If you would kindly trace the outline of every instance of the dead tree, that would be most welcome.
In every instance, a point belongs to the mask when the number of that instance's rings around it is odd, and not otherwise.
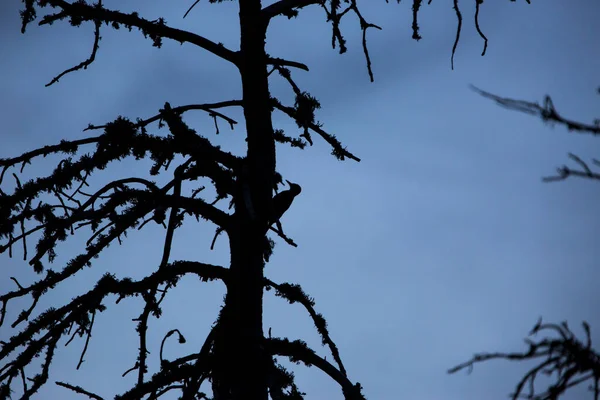
[[[309,70],[303,63],[270,56],[264,49],[269,25],[274,18],[293,18],[306,7],[321,7],[332,28],[332,44],[341,54],[347,50],[339,22],[348,14],[358,18],[368,75],[374,80],[365,32],[381,28],[364,19],[355,0],[279,0],[263,8],[260,0],[239,0],[240,49],[234,50],[200,35],[169,26],[164,19],[150,20],[139,15],[106,8],[101,1],[23,0],[22,33],[34,20],[44,26],[66,20],[73,26],[93,25],[94,37],[89,58],[52,78],[48,87],[71,73],[88,68],[98,55],[102,28],[138,30],[158,48],[167,40],[195,46],[236,66],[243,84],[240,98],[209,103],[171,106],[168,102],[153,117],[133,120],[122,116],[101,126],[88,125],[89,137],[41,147],[13,158],[0,160],[1,178],[14,177],[14,191],[0,193],[0,251],[13,255],[15,245],[22,245],[23,256],[41,277],[28,285],[13,279],[15,289],[0,295],[0,324],[5,323],[6,309],[18,299],[31,299],[31,306],[23,310],[16,320],[8,322],[13,329],[21,328],[0,347],[0,400],[18,395],[22,399],[29,399],[49,380],[51,364],[58,344],[82,336],[86,351],[97,313],[106,309],[106,296],[115,295],[121,300],[136,295],[146,302],[137,319],[138,356],[129,372],[137,374],[137,383],[129,391],[116,395],[115,399],[156,399],[174,389],[186,400],[205,397],[200,388],[210,381],[213,399],[233,400],[298,399],[303,396],[290,373],[277,363],[275,357],[285,357],[320,369],[339,384],[346,399],[362,400],[361,385],[350,380],[323,317],[315,311],[313,300],[296,284],[271,282],[263,272],[274,243],[266,236],[273,216],[273,193],[283,179],[276,171],[276,144],[287,144],[301,149],[313,143],[313,134],[326,141],[336,159],[360,161],[314,118],[320,103],[293,81],[292,69]],[[223,307],[203,346],[196,352],[172,361],[162,360],[160,369],[150,376],[146,338],[149,318],[161,316],[161,303],[183,275],[195,275],[203,281],[222,280],[227,290]],[[136,280],[107,274],[68,303],[39,310],[46,293],[61,285],[65,285],[112,243],[123,240],[128,231],[142,228],[150,223],[161,224],[166,229],[162,258],[144,279]],[[331,363],[300,341],[263,335],[263,292],[270,289],[291,303],[303,304],[332,355]],[[230,249],[229,268],[193,261],[171,260],[173,233],[189,216],[208,221],[216,227],[216,235],[226,233]],[[184,122],[183,114],[192,110],[203,110],[217,122],[224,121],[233,127],[236,121],[226,115],[227,108],[242,107],[245,121],[247,154],[240,158],[214,145]],[[88,189],[90,177],[103,168],[126,158],[153,160],[147,176],[133,176],[115,180],[100,188]],[[42,156],[65,153],[52,173],[23,183],[12,167],[24,167]],[[49,269],[59,243],[74,234],[88,236],[86,248],[58,270]],[[269,94],[269,79],[274,73],[284,78],[295,95],[295,103],[286,105]],[[296,136],[273,129],[272,114],[276,110],[295,120],[301,132]],[[211,200],[201,197],[203,188],[194,182],[205,178],[213,182],[217,197]],[[422,0],[412,0],[412,38],[421,39],[417,18]],[[452,1],[458,24],[451,59],[458,45],[463,17],[456,0]],[[73,383],[57,382],[60,386],[94,399],[102,398]],[[31,377],[24,372],[38,355],[42,357],[39,372]],[[487,40],[477,24],[482,0],[473,0],[476,27],[487,48]],[[295,243],[278,228],[275,232],[290,245]],[[154,175],[167,180],[163,186],[152,181]],[[180,332],[172,329],[165,338],[175,335],[184,340]],[[28,247],[28,240],[37,240],[34,250]],[[159,131],[153,124],[167,128],[169,132]]]

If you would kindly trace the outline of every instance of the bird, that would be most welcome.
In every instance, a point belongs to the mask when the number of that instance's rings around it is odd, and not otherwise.
[[[279,221],[282,216],[289,208],[294,200],[295,197],[301,193],[301,189],[300,185],[291,182],[286,180],[290,188],[277,194],[273,198],[273,206],[271,216],[269,219],[269,228],[275,223],[277,224],[277,228],[282,234],[283,232],[280,221]]]

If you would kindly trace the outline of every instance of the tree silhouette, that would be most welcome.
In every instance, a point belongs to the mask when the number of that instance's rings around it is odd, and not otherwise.
[[[42,147],[13,158],[0,160],[0,184],[12,168],[21,165],[20,171],[36,159],[53,154],[65,154],[51,174],[24,182],[14,172],[15,188],[10,194],[0,190],[0,236],[5,240],[0,249],[12,256],[15,245],[22,244],[23,256],[38,274],[45,274],[37,281],[24,285],[13,277],[15,289],[1,295],[0,326],[5,322],[7,307],[21,298],[32,300],[11,324],[12,329],[25,326],[0,347],[0,399],[7,399],[17,391],[22,399],[31,398],[49,379],[51,364],[60,341],[71,342],[78,336],[84,340],[80,366],[91,338],[96,315],[106,309],[105,299],[112,294],[120,301],[131,296],[141,297],[145,304],[137,319],[138,355],[133,367],[124,372],[137,374],[137,382],[128,392],[116,394],[116,399],[157,399],[171,391],[179,391],[183,400],[209,398],[201,389],[209,381],[213,399],[301,399],[304,395],[295,384],[293,374],[277,363],[276,356],[319,368],[339,384],[346,399],[364,399],[360,384],[350,380],[323,317],[315,310],[314,301],[296,284],[276,283],[264,276],[265,261],[269,260],[274,243],[266,234],[270,229],[291,246],[296,245],[281,229],[272,227],[275,206],[273,195],[284,178],[276,172],[276,144],[287,144],[300,149],[313,145],[313,134],[328,142],[336,159],[360,161],[314,118],[320,102],[294,82],[291,68],[309,70],[303,63],[270,56],[265,50],[269,21],[281,17],[294,18],[305,7],[320,6],[332,28],[331,45],[344,54],[346,47],[339,23],[348,14],[358,17],[368,76],[374,80],[365,34],[369,28],[382,29],[364,19],[355,0],[279,0],[263,8],[259,0],[239,0],[240,49],[235,50],[191,32],[170,27],[164,19],[147,20],[135,12],[129,14],[105,8],[101,1],[23,0],[22,32],[44,11],[38,25],[49,25],[66,19],[74,27],[90,22],[94,27],[94,40],[89,58],[55,76],[46,86],[51,86],[70,73],[86,69],[97,57],[103,25],[139,31],[160,48],[164,39],[193,45],[235,65],[242,81],[241,99],[172,107],[167,101],[154,117],[132,120],[123,116],[100,126],[88,125],[86,132],[101,131],[98,135]],[[194,275],[203,281],[223,280],[227,292],[219,315],[199,351],[170,361],[162,358],[164,342],[174,334],[181,343],[186,340],[177,329],[169,331],[162,341],[160,369],[151,375],[148,366],[147,330],[150,317],[160,318],[162,301],[185,275]],[[37,308],[44,295],[81,272],[111,244],[122,241],[130,230],[143,228],[153,222],[166,228],[161,261],[143,279],[120,278],[108,273],[69,303],[39,312]],[[263,331],[263,291],[274,290],[279,297],[304,306],[333,357],[331,363],[300,341],[266,336]],[[225,232],[230,246],[230,263],[228,268],[195,261],[171,260],[173,233],[190,216],[216,226],[215,238]],[[242,158],[216,146],[185,123],[182,115],[191,110],[202,110],[214,119],[217,134],[221,120],[233,127],[237,122],[220,110],[241,106],[245,120],[247,152]],[[152,160],[149,176],[123,177],[89,192],[90,180],[98,171],[127,158]],[[56,246],[73,234],[84,235],[88,235],[85,249],[58,271],[47,268],[56,258]],[[269,94],[269,77],[276,72],[287,81],[295,96],[295,104],[287,105]],[[273,128],[271,114],[278,109],[296,122],[301,133],[295,137]],[[418,17],[422,0],[412,0],[412,38],[420,40]],[[463,17],[457,0],[452,0],[458,26],[451,56],[451,67],[460,37]],[[73,383],[55,382],[60,386],[93,399],[102,398]],[[205,188],[197,184],[198,179],[209,179],[217,194],[212,200],[201,197]],[[476,27],[487,49],[487,39],[477,23],[482,0],[474,0]],[[166,134],[151,133],[153,123],[168,129]],[[42,357],[36,375],[26,374],[35,364],[38,357]],[[27,239],[38,240],[32,252]],[[152,177],[160,178],[167,183],[159,185]],[[197,0],[184,15],[192,12]]]
[[[548,334],[537,340],[524,338],[528,349],[522,352],[500,353],[485,353],[477,354],[470,360],[450,369],[449,374],[467,368],[470,373],[475,363],[497,359],[524,361],[536,360],[536,365],[527,372],[518,383],[511,399],[525,398],[537,400],[555,400],[569,389],[583,383],[588,383],[595,400],[600,399],[600,354],[593,348],[590,327],[586,321],[581,322],[586,336],[583,340],[578,338],[564,321],[559,324],[542,322],[541,317],[529,334],[530,337],[541,333]],[[591,124],[575,121],[561,116],[556,109],[550,96],[545,96],[543,106],[538,103],[501,97],[474,87],[476,92],[506,108],[537,116],[545,122],[564,126],[571,132],[595,135],[600,135],[600,120],[596,120]],[[566,179],[573,176],[600,181],[600,173],[595,171],[583,160],[575,154],[569,153],[569,157],[580,167],[575,169],[564,165],[556,169],[558,174],[542,178],[547,183]],[[552,376],[552,381],[542,392],[536,388],[536,380],[540,374]],[[593,158],[592,163],[600,167],[600,161]]]

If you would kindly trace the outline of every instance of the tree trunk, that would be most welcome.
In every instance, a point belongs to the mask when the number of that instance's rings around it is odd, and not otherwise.
[[[275,168],[275,146],[272,123],[265,48],[266,26],[260,17],[261,4],[259,0],[240,0],[240,24],[241,28],[240,67],[243,91],[243,103],[247,134],[248,149],[245,167],[240,175],[240,188],[237,196],[233,227],[229,232],[231,255],[230,276],[227,283],[227,292],[224,309],[220,319],[222,328],[219,343],[215,342],[215,353],[219,356],[217,380],[224,381],[217,386],[218,396],[223,400],[224,392],[228,392],[231,400],[268,400],[266,368],[269,358],[264,354],[262,343],[264,338],[262,325],[263,297],[263,257],[267,216],[271,207]]]

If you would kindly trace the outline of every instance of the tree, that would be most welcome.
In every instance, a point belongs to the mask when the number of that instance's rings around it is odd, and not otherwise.
[[[543,323],[541,317],[528,335],[533,337],[539,333],[545,335],[540,339],[524,338],[528,350],[521,352],[500,352],[476,354],[472,359],[450,369],[448,373],[454,373],[467,368],[470,372],[476,363],[497,359],[515,360],[520,362],[533,360],[537,363],[520,379],[512,395],[512,399],[525,398],[540,400],[554,400],[566,393],[568,389],[587,382],[590,391],[596,400],[600,398],[600,353],[592,347],[592,338],[590,326],[586,321],[581,322],[586,336],[582,339],[578,338],[565,321],[561,323]],[[540,117],[545,123],[561,125],[573,133],[600,135],[600,120],[596,119],[592,124],[576,121],[563,117],[556,109],[550,96],[545,96],[543,105],[533,102],[502,97],[474,87],[475,91],[484,97],[491,99],[503,107]],[[557,168],[557,175],[542,178],[546,182],[553,182],[573,177],[578,177],[594,180],[600,180],[600,173],[596,172],[584,160],[570,152],[569,157],[580,167],[575,169],[565,165]],[[544,390],[538,390],[539,373],[553,377]],[[592,159],[593,164],[600,167],[600,160]]]
[[[165,39],[193,45],[233,64],[239,71],[242,84],[242,99],[172,107],[167,101],[156,116],[135,121],[122,117],[100,126],[89,125],[86,131],[102,130],[99,135],[45,146],[0,162],[3,179],[10,168],[21,165],[21,169],[42,155],[66,154],[51,174],[24,183],[13,173],[16,186],[11,194],[0,193],[0,234],[6,241],[0,249],[12,256],[13,246],[22,243],[24,257],[43,278],[26,286],[14,279],[15,289],[1,296],[0,324],[4,322],[7,306],[16,299],[30,298],[32,302],[12,323],[12,328],[27,324],[22,331],[13,335],[0,349],[0,399],[9,398],[21,379],[20,398],[31,398],[48,379],[57,344],[70,335],[85,338],[81,362],[91,337],[96,314],[106,309],[106,296],[115,295],[120,300],[137,295],[146,303],[138,318],[139,350],[134,366],[127,372],[137,374],[137,384],[126,393],[117,394],[119,399],[157,398],[175,389],[186,399],[207,397],[199,391],[208,379],[215,399],[265,399],[302,398],[302,394],[293,382],[293,375],[277,363],[274,357],[281,356],[319,368],[338,383],[347,399],[363,399],[360,384],[350,381],[323,317],[315,311],[313,302],[298,285],[274,283],[263,274],[274,244],[265,234],[271,229],[292,246],[296,244],[280,230],[270,227],[274,192],[283,179],[276,171],[276,143],[285,143],[300,149],[313,144],[313,133],[328,142],[336,159],[361,161],[314,119],[319,102],[295,83],[290,68],[309,69],[305,64],[269,56],[264,49],[269,21],[284,16],[292,19],[305,7],[321,5],[332,28],[332,43],[342,54],[346,49],[339,22],[346,15],[354,14],[358,18],[363,35],[362,43],[369,77],[374,80],[366,39],[368,28],[381,29],[363,18],[355,1],[281,0],[262,8],[259,0],[239,0],[241,39],[239,52],[194,33],[173,28],[162,19],[151,21],[133,13],[128,14],[105,8],[101,1],[94,4],[58,0],[26,1],[22,12],[23,30],[37,18],[37,12],[51,8],[38,22],[42,26],[66,19],[75,27],[87,22],[94,25],[94,40],[89,58],[56,76],[48,85],[55,84],[67,74],[86,68],[96,59],[103,24],[139,30],[159,48]],[[201,281],[220,280],[228,287],[222,310],[200,351],[170,361],[161,357],[161,369],[149,377],[146,336],[150,316],[161,317],[161,302],[184,275],[196,275]],[[37,306],[45,294],[77,275],[111,244],[122,240],[132,228],[141,229],[152,222],[166,227],[163,255],[155,271],[138,280],[106,274],[100,281],[67,304],[38,313]],[[301,342],[265,336],[262,324],[262,301],[264,290],[274,289],[281,298],[304,305],[333,357],[333,365]],[[216,226],[215,237],[226,232],[231,256],[229,268],[193,261],[172,261],[170,255],[174,231],[190,216],[208,221]],[[232,126],[237,122],[217,109],[243,107],[248,154],[242,158],[215,146],[185,123],[182,115],[191,110],[203,110],[217,122],[224,121]],[[94,173],[127,157],[153,160],[149,175],[167,181],[162,186],[147,177],[134,176],[115,180],[90,193],[85,189]],[[56,258],[56,246],[73,234],[81,235],[88,228],[87,247],[58,272],[44,265],[44,258],[50,263]],[[269,77],[275,72],[288,81],[296,97],[292,107],[270,96]],[[273,128],[270,114],[275,108],[294,120],[303,132],[296,138]],[[211,181],[217,194],[213,202],[199,197],[205,188],[195,183],[203,177]],[[414,0],[412,38],[420,40],[418,17],[422,2]],[[452,3],[458,22],[452,57],[458,45],[463,16],[456,0]],[[100,397],[78,386],[62,382],[61,386],[94,399]],[[168,127],[168,135],[159,135],[148,132],[155,121]],[[30,378],[24,370],[36,366],[35,357],[42,356],[38,374]],[[486,48],[487,41],[477,22],[481,1],[475,0],[475,22]],[[37,237],[34,255],[28,255],[27,239]],[[176,334],[180,342],[186,341],[179,331],[171,330],[163,341]],[[86,152],[89,145],[96,145],[95,151]],[[230,207],[220,205],[229,198]]]

